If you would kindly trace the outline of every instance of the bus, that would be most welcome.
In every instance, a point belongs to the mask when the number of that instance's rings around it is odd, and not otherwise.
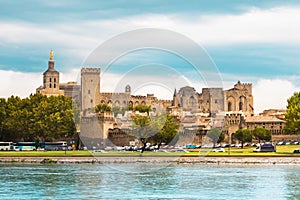
[[[40,149],[52,151],[50,150],[67,150],[67,142],[65,141],[59,141],[57,142],[40,142]]]
[[[22,150],[26,151],[29,151],[36,150],[36,143],[34,142],[18,142],[14,144],[14,147],[16,151],[24,151]]]
[[[5,151],[14,150],[14,147],[13,142],[0,142],[0,149],[1,151]]]

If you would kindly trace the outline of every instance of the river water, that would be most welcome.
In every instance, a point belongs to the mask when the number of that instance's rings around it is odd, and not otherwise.
[[[119,164],[105,165],[87,164],[57,165],[0,164],[0,199],[113,199],[224,199],[300,199],[300,167],[282,166],[232,166],[200,165],[175,165],[165,166],[145,164]]]

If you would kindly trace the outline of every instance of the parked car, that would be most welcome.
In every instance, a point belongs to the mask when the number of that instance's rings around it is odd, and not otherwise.
[[[276,144],[278,145],[285,145],[287,143],[283,141],[281,141]]]
[[[225,149],[223,148],[215,148],[217,149],[213,149],[212,152],[225,152]]]
[[[292,143],[295,145],[299,145],[299,143],[300,142],[296,141]]]
[[[295,153],[300,153],[300,150],[298,149],[296,149],[292,152]]]
[[[263,145],[256,147],[254,150],[253,148],[253,152],[276,152],[276,146],[271,143],[266,143],[262,144]]]
[[[229,144],[222,144],[221,146],[222,148],[229,147],[231,145]]]

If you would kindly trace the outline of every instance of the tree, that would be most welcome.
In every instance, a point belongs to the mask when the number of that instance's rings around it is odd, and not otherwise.
[[[222,134],[222,130],[218,128],[214,128],[210,130],[207,133],[207,137],[211,139],[213,143],[213,147],[215,147],[215,144],[220,142],[224,140],[225,136],[223,132]]]
[[[285,116],[286,122],[285,129],[284,127],[285,133],[291,134],[296,133],[297,133],[300,128],[300,92],[296,92],[287,100],[288,104]]]
[[[21,100],[19,97],[9,97],[6,102],[3,98],[0,102],[0,116],[1,120],[0,125],[0,139],[7,141],[36,141],[40,139],[45,140],[51,140],[69,137],[73,137],[76,132],[76,127],[75,123],[79,123],[79,110],[71,99],[64,96],[51,97],[47,97],[40,94],[35,94]]]
[[[171,115],[165,114],[163,115],[161,115],[157,120],[158,124],[159,123],[158,127],[162,127],[158,132],[158,133],[153,136],[152,137],[153,142],[157,143],[159,149],[162,143],[169,143],[174,139],[178,132],[178,130],[180,126],[178,122],[176,121],[176,117]]]
[[[260,140],[269,141],[271,140],[272,136],[271,131],[267,129],[263,128],[255,128],[253,131],[253,135],[258,141],[259,139],[259,144],[260,142]]]
[[[148,112],[146,113],[150,114],[149,113],[151,109],[151,106],[143,105],[138,105],[133,108],[134,111],[138,111],[142,113]]]
[[[133,116],[131,117],[134,123],[132,129],[134,135],[140,140],[143,145],[141,152],[142,153],[145,151],[146,145],[151,140],[151,136],[155,135],[158,131],[160,129],[156,125],[151,119],[150,116]]]
[[[244,142],[252,142],[252,140],[253,136],[250,130],[246,129],[240,129],[236,131],[234,135],[235,138],[239,140],[242,144],[242,149],[244,145]]]
[[[112,110],[112,109],[109,105],[105,104],[98,104],[97,106],[96,104],[95,111],[96,112],[111,112]]]

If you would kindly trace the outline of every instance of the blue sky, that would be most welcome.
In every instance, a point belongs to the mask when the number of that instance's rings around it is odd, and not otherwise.
[[[232,87],[237,80],[253,83],[253,90],[257,110],[272,108],[284,108],[286,104],[286,98],[300,89],[300,70],[299,66],[300,60],[300,1],[260,1],[256,0],[244,1],[227,1],[223,0],[207,1],[123,1],[81,1],[77,0],[63,1],[8,1],[0,0],[0,7],[0,83],[7,85],[0,90],[0,96],[6,97],[12,94],[16,95],[25,96],[35,91],[35,88],[42,84],[41,74],[47,67],[48,54],[50,49],[54,49],[57,69],[61,72],[63,81],[71,81],[77,78],[79,68],[92,51],[105,41],[119,34],[141,28],[156,28],[172,30],[188,37],[203,47],[216,65],[222,76],[225,88]],[[130,67],[142,64],[146,58],[148,63],[154,62],[162,63],[182,72],[184,76],[188,77],[188,64],[164,53],[144,51],[137,56],[132,56],[115,63],[116,67],[111,70],[107,80],[121,76],[124,72],[119,66],[125,66]],[[190,80],[199,92],[203,85],[194,80]],[[18,83],[22,83],[25,88],[20,88]],[[111,90],[110,86],[102,90]]]

